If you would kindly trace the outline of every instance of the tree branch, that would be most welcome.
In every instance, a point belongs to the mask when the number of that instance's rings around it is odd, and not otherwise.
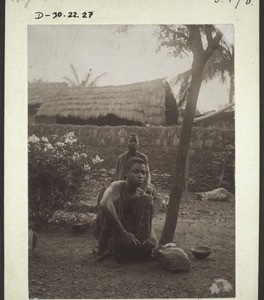
[[[205,25],[204,29],[208,43],[208,45],[212,45],[213,41],[212,33],[212,29],[211,25]]]
[[[204,52],[206,56],[211,56],[213,52],[219,48],[220,44],[219,44],[223,36],[223,34],[219,31],[217,31],[216,36],[213,38],[212,39],[209,33],[209,31],[206,35],[208,42],[208,46],[206,50]],[[210,30],[209,29],[207,26],[205,30],[205,32]],[[211,31],[213,30],[211,29],[210,29]],[[209,41],[208,39],[209,36]],[[212,35],[212,32],[211,33]]]

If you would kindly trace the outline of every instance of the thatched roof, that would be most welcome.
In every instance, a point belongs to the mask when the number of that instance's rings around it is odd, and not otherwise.
[[[209,121],[208,122],[223,121],[234,120],[235,115],[235,111],[234,107],[233,107],[229,109],[224,111],[218,112],[214,111],[216,110],[211,111],[201,114],[200,114],[195,117],[198,118],[205,116],[210,116],[210,118],[206,119],[199,121],[201,120],[194,121],[197,123],[201,122],[205,120]],[[213,113],[217,113],[216,114],[211,116],[209,115]]]
[[[78,118],[83,120],[94,119],[105,117],[110,114],[117,116],[118,118],[125,119],[144,124],[159,125],[164,125],[168,124],[168,116],[174,120],[170,124],[177,122],[177,105],[169,86],[166,81],[158,80],[138,83],[120,86],[88,87],[74,87],[63,89],[47,101],[41,105],[37,113],[37,117],[41,117]]]
[[[210,116],[210,113],[212,114],[215,111],[211,112],[207,113],[196,116],[196,118],[201,118],[204,116],[208,115],[209,117],[207,118],[195,121],[195,126],[202,127],[212,127],[229,129],[234,128],[235,116],[235,112],[234,107],[225,111],[218,112],[217,114]]]
[[[28,86],[28,105],[31,106],[38,106],[53,97],[59,92],[63,89],[67,89],[67,84],[62,82],[36,82],[30,83],[29,81]]]

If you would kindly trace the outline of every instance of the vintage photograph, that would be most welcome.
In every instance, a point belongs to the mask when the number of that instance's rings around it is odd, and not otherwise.
[[[234,298],[236,294],[236,247],[235,224],[236,220],[235,173],[235,58],[234,26],[230,24],[177,24],[142,25],[27,25],[28,169],[28,295],[30,299],[149,298]]]

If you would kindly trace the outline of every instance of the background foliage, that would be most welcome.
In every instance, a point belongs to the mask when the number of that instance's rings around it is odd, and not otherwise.
[[[54,135],[39,138],[35,135],[30,136],[28,142],[28,158],[29,212],[29,219],[43,223],[46,223],[55,211],[55,210],[63,208],[67,202],[75,202],[74,196],[81,185],[86,175],[90,170],[90,159],[84,151],[84,145],[80,144],[72,131],[62,136]]]

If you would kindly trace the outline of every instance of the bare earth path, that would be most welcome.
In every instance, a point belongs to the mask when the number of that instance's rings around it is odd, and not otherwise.
[[[109,269],[100,264],[91,265],[87,263],[92,247],[97,244],[92,232],[86,232],[79,234],[74,233],[69,230],[49,230],[38,232],[39,236],[38,245],[34,256],[29,262],[29,298],[39,298],[43,299],[56,298],[171,298],[194,298],[216,297],[211,294],[210,287],[215,279],[222,278],[228,281],[234,287],[231,291],[217,294],[218,297],[235,297],[235,202],[223,202],[199,201],[190,193],[182,202],[179,219],[174,242],[187,252],[193,268],[188,272],[171,273],[161,268],[157,262],[151,261],[128,263],[120,268],[114,269]],[[193,257],[190,250],[194,245],[209,245],[213,249],[211,254],[207,259],[199,260]],[[165,213],[158,212],[154,219],[154,226],[157,237],[159,237],[164,223]]]

